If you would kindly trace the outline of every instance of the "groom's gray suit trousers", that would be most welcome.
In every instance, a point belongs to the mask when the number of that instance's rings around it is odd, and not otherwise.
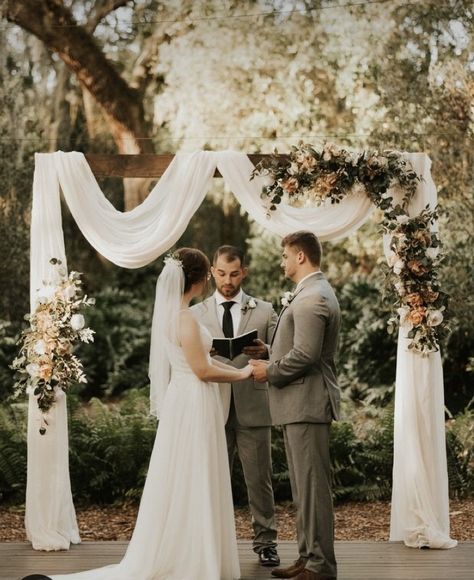
[[[320,423],[291,423],[283,426],[284,439],[293,498],[297,511],[296,521],[299,556],[307,560],[306,568],[317,573],[337,577],[337,568],[334,550],[334,529],[331,487],[331,474],[329,450],[329,438],[330,424]]]

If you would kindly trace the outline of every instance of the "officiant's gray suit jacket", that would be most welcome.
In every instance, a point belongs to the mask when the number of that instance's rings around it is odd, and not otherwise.
[[[221,385],[220,390],[225,420],[227,421],[230,406],[231,388],[233,396],[237,420],[242,427],[256,427],[271,426],[272,422],[269,409],[268,383],[257,383],[252,378],[234,385]],[[248,302],[252,298],[244,293],[242,299],[242,309],[239,327],[235,336],[257,329],[259,338],[266,344],[270,343],[277,320],[277,316],[271,303],[254,298],[256,308],[250,308]],[[191,309],[197,320],[206,326],[214,338],[224,338],[223,330],[219,321],[215,297],[211,296],[201,303],[194,305]],[[243,368],[248,362],[250,357],[241,353],[231,361],[218,355],[216,358],[237,368]]]
[[[337,382],[335,360],[340,322],[340,311],[337,299],[332,288],[321,272],[317,272],[302,282],[288,306],[283,308],[280,314],[272,341],[268,371],[270,410],[274,426],[295,423],[330,423],[332,419],[339,419],[340,390]]]

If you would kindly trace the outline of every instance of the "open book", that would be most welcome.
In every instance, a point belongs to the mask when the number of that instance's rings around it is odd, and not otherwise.
[[[254,346],[254,340],[258,338],[258,332],[256,329],[247,333],[231,338],[214,338],[212,346],[217,352],[217,354],[231,360],[242,353],[243,348],[247,346]]]

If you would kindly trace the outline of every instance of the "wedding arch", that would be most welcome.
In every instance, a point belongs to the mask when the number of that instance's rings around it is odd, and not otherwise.
[[[89,156],[76,152],[37,153],[35,157],[31,235],[31,269],[30,290],[31,312],[34,311],[38,289],[55,275],[50,260],[55,258],[67,265],[61,216],[60,191],[84,236],[97,251],[116,265],[127,268],[140,268],[166,252],[180,237],[204,198],[214,175],[220,175],[252,219],[279,236],[301,229],[308,229],[316,233],[322,241],[337,240],[349,235],[366,222],[374,208],[370,197],[357,190],[335,202],[322,203],[317,207],[294,207],[277,198],[278,212],[262,203],[262,190],[269,187],[266,175],[255,175],[255,164],[268,156],[251,156],[235,151],[199,151],[192,153],[179,153],[174,156]],[[395,402],[393,482],[390,533],[390,541],[403,541],[411,547],[452,548],[457,543],[449,537],[449,506],[444,424],[443,372],[439,350],[422,354],[410,347],[410,322],[402,317],[398,335]],[[66,396],[59,388],[55,405],[48,412],[47,435],[41,435],[38,428],[43,418],[33,394],[29,397],[28,420],[28,468],[25,523],[28,537],[35,549],[44,550],[68,549],[70,544],[80,542],[69,478]],[[118,212],[105,197],[95,179],[100,175],[161,178],[142,204],[127,213]],[[420,177],[413,195],[409,200],[403,200],[403,191],[396,187],[390,189],[390,195],[401,204],[405,203],[407,214],[413,218],[436,206],[437,192],[430,173],[431,161],[425,153],[399,153]],[[393,259],[391,234],[385,233],[384,247],[388,261]],[[432,220],[429,227],[436,230],[436,222]]]

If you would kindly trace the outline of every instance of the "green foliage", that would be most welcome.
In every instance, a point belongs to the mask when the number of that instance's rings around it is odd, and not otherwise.
[[[0,501],[15,502],[23,503],[26,487],[26,450],[27,446],[26,439],[26,426],[27,404],[16,404],[10,406],[0,407]]]
[[[451,497],[466,497],[471,496],[474,492],[474,411],[469,404],[464,411],[448,422],[447,439],[447,456],[450,493]]]
[[[77,395],[68,394],[69,424],[70,471],[74,500],[78,503],[109,503],[127,498],[137,501],[141,496],[156,433],[156,420],[148,415],[149,405],[147,393],[136,388],[123,395],[119,403],[106,405],[95,398],[86,406],[82,405]],[[336,501],[390,499],[393,456],[393,408],[390,404],[383,412],[372,412],[367,406],[354,414],[351,421],[341,421],[333,424],[331,430],[331,450],[334,496]],[[0,499],[9,502],[24,502],[26,479],[26,403],[0,408]],[[472,496],[474,476],[474,450],[473,411],[468,410],[448,423],[447,440],[451,498]],[[291,493],[282,430],[275,427],[272,431],[273,484],[276,500],[289,500]],[[235,504],[247,503],[247,493],[240,463],[236,457],[232,479]]]
[[[284,275],[279,265],[281,260],[281,238],[273,234],[254,223],[250,229],[251,236],[248,241],[249,276],[245,283],[245,287],[247,292],[272,303],[278,312],[281,307],[281,297],[284,291],[292,287],[292,283],[285,280]]]
[[[93,399],[86,410],[77,409],[70,415],[70,469],[73,493],[76,502],[109,503],[123,498],[139,499],[144,485],[156,431],[156,420],[148,415],[148,397],[138,391],[132,391],[127,394],[121,406],[105,405],[97,399]]]
[[[146,297],[136,296],[140,292],[114,287],[106,287],[95,295],[97,305],[88,312],[87,323],[96,333],[94,343],[80,346],[79,355],[84,365],[88,381],[87,385],[83,388],[82,395],[87,398],[94,396],[115,395],[133,387],[146,387],[148,383],[148,366],[150,343],[150,334],[154,293],[150,292]]]
[[[368,400],[372,402],[387,403],[391,397],[391,388],[395,379],[395,371],[396,345],[395,338],[387,333],[387,321],[390,314],[390,307],[385,304],[378,284],[372,282],[365,277],[358,276],[345,283],[338,294],[342,313],[342,319],[338,365],[340,370],[340,382],[342,387],[353,400]]]
[[[13,379],[14,373],[9,367],[18,352],[17,342],[19,334],[15,327],[11,322],[0,319],[0,402],[4,400],[12,394],[14,381]]]

